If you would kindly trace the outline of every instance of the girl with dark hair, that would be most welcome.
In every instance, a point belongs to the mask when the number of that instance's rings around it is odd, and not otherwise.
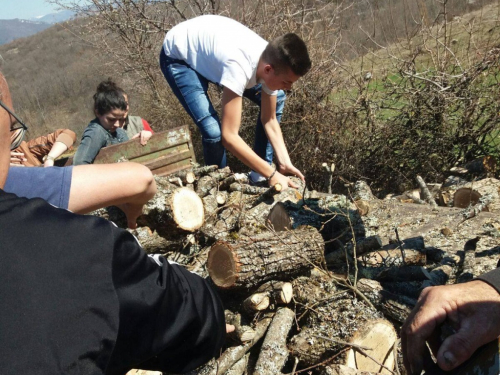
[[[73,160],[73,165],[88,164],[93,163],[101,148],[115,144],[121,143],[130,140],[126,133],[122,128],[126,119],[128,106],[123,90],[117,86],[114,82],[109,79],[100,83],[94,96],[94,111],[96,118],[91,121],[83,133],[81,141]]]

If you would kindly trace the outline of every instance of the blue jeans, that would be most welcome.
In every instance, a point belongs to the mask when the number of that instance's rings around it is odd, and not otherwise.
[[[222,144],[221,124],[218,116],[208,96],[208,80],[191,68],[183,61],[170,58],[162,50],[160,54],[160,67],[167,81],[178,99],[184,108],[191,117],[201,132],[205,163],[207,165],[217,165],[221,167],[226,166],[226,152]],[[273,149],[266,135],[259,111],[255,133],[254,152],[271,165],[273,157]],[[261,107],[261,85],[259,84],[249,89],[245,90],[243,95]],[[284,91],[280,90],[277,97],[276,114],[278,122],[280,122],[286,98]]]

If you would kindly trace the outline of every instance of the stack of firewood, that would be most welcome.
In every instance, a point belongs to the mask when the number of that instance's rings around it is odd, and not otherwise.
[[[464,217],[458,208],[427,206],[380,200],[374,197],[366,183],[360,182],[356,184],[350,197],[306,190],[302,183],[300,189],[284,189],[279,185],[269,188],[249,186],[246,174],[233,174],[228,168],[219,169],[213,166],[183,171],[169,177],[155,177],[159,192],[145,207],[140,228],[133,231],[147,252],[158,253],[185,265],[188,269],[212,280],[226,305],[226,321],[237,328],[228,338],[227,348],[219,358],[197,370],[197,374],[282,374],[287,373],[338,374],[397,373],[401,367],[397,332],[415,304],[421,290],[426,286],[465,281],[476,275],[475,251],[477,243],[490,243],[476,232],[467,232],[469,242],[457,239],[462,254],[435,245],[432,237],[428,237],[421,225],[429,226],[427,232],[449,239],[442,231]],[[107,209],[94,213],[125,224],[118,210]],[[473,220],[490,220],[491,225],[500,225],[497,216],[481,212]]]

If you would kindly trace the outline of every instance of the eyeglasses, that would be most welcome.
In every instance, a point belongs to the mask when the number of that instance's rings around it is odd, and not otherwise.
[[[18,147],[24,139],[25,133],[28,128],[24,122],[4,103],[0,99],[0,106],[6,110],[16,121],[11,127],[10,131],[12,132],[11,139],[11,150],[12,150]]]
[[[13,118],[18,122],[12,125],[10,130],[13,131],[17,130],[22,128],[23,129],[26,131],[28,128],[24,122],[8,107],[5,103],[0,100],[0,106],[4,108]]]

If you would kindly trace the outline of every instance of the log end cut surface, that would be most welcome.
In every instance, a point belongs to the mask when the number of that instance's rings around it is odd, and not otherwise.
[[[366,351],[372,358],[366,356],[358,351],[351,349],[348,354],[346,362],[347,366],[363,371],[376,372],[383,374],[391,374],[388,370],[379,365],[383,364],[387,367],[392,370],[395,364],[395,360],[392,349],[397,339],[397,334],[392,324],[382,318],[366,323],[364,327],[356,334],[350,342],[371,349]]]
[[[209,253],[207,265],[211,279],[219,288],[228,288],[234,285],[237,279],[238,271],[237,269],[238,265],[233,253],[226,243],[217,243],[212,246]]]
[[[204,208],[202,200],[195,192],[188,188],[180,188],[173,193],[171,199],[171,206],[173,217],[179,228],[188,231],[194,231],[200,228],[204,222]]]

